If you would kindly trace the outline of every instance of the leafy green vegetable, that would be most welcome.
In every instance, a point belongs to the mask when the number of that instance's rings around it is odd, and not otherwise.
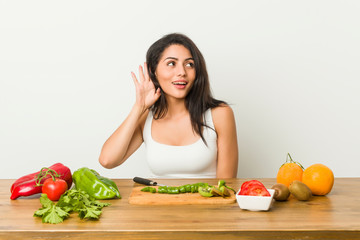
[[[60,208],[61,207],[56,206],[56,204],[50,200],[48,198],[46,194],[42,194],[40,198],[40,203],[42,204],[42,208],[41,208],[34,213],[34,216],[38,217],[42,217],[42,222],[47,223],[51,223],[55,224],[63,222],[63,220],[69,216],[69,213]]]
[[[90,196],[84,191],[74,189],[70,189],[65,192],[61,197],[57,203],[53,202],[49,200],[46,194],[42,194],[40,198],[40,203],[42,204],[42,208],[41,208],[34,213],[34,217],[42,217],[42,222],[47,223],[57,224],[62,222],[68,217],[70,212],[78,212],[78,216],[82,219],[99,219],[102,212],[102,208],[111,205],[108,203],[103,203],[97,200]]]

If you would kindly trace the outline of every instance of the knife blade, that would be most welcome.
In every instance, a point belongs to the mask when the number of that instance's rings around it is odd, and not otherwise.
[[[139,177],[135,177],[134,176],[133,181],[137,183],[146,185],[151,186],[164,186],[166,185],[159,184],[156,182],[149,179],[147,179]]]

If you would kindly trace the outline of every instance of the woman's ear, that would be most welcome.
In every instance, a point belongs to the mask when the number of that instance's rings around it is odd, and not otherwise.
[[[150,67],[148,70],[149,71],[149,75],[153,74],[152,73],[152,71]],[[156,69],[154,73],[155,77],[157,77]]]

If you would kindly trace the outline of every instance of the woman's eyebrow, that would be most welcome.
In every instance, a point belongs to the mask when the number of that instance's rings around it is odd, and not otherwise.
[[[172,57],[168,57],[163,60],[165,61],[169,59],[178,60],[178,58]]]
[[[168,57],[163,60],[166,61],[167,59],[180,60],[178,58],[174,57]],[[191,60],[195,60],[191,57],[190,58],[186,58],[185,61]]]

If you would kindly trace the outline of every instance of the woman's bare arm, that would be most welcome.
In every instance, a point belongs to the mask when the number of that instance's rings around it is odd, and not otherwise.
[[[232,110],[229,106],[225,105],[213,109],[212,113],[215,129],[217,133],[218,159],[216,177],[219,178],[233,178],[237,177],[238,161],[238,152],[237,137],[235,120],[234,115]]]
[[[108,139],[104,144],[100,154],[99,160],[100,164],[106,168],[113,168],[121,164],[132,154],[139,148],[143,141],[142,132],[142,127],[145,121],[149,107],[153,105],[157,101],[160,96],[160,89],[155,89],[154,85],[150,79],[147,70],[146,63],[144,64],[145,72],[141,66],[139,66],[139,75],[140,81],[138,81],[134,73],[131,74],[136,88],[136,102],[128,116],[124,121]]]
[[[124,121],[116,130],[106,141],[103,146],[100,154],[99,161],[102,166],[106,168],[113,168],[121,164],[132,154],[140,147],[143,141],[142,136],[140,124],[141,120],[141,117],[143,114],[141,109],[135,105],[134,106],[129,115]]]

